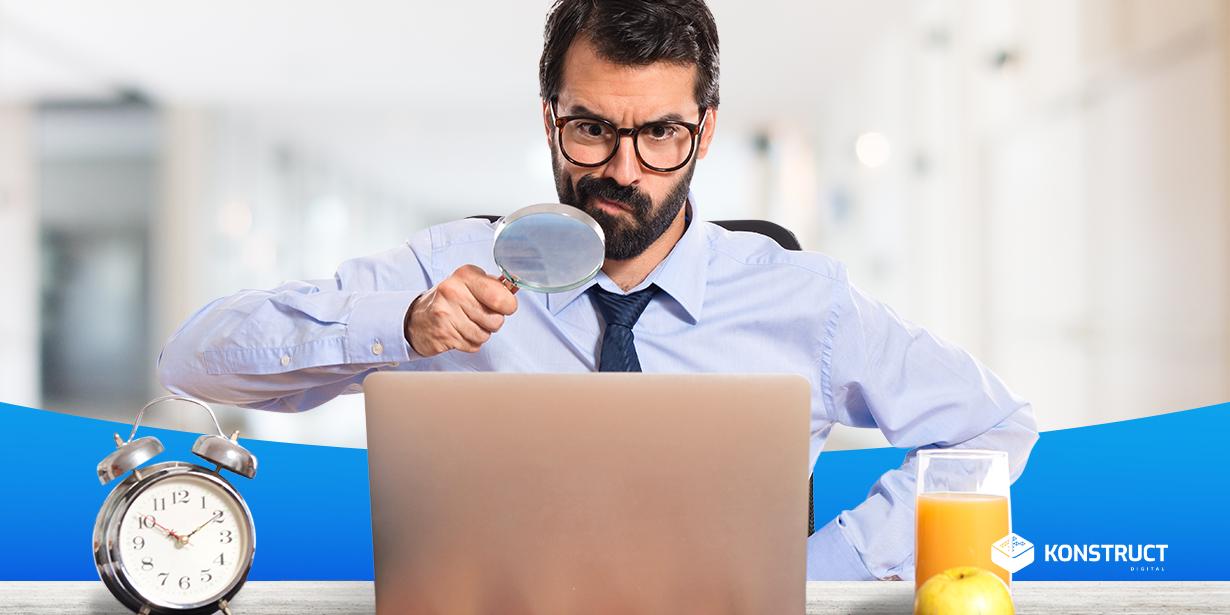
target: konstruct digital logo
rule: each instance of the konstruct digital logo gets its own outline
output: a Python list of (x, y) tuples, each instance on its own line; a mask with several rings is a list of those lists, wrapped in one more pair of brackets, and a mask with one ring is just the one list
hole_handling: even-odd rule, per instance
[(1014, 533), (1010, 534), (994, 542), (991, 546), (991, 556), (992, 562), (1011, 573), (1015, 573), (1034, 561), (1035, 552), (1033, 544)]
[(1122, 544), (1059, 544), (1055, 545), (1044, 545), (1044, 562), (1126, 562), (1132, 564), (1131, 571), (1153, 571), (1164, 572), (1165, 553), (1169, 545), (1165, 544), (1128, 545)]

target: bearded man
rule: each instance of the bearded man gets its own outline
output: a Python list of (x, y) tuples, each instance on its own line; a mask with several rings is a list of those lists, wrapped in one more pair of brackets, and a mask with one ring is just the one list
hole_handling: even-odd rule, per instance
[[(340, 394), (360, 392), (365, 375), (382, 370), (448, 370), (530, 372), (584, 372), (615, 369), (667, 373), (799, 373), (812, 384), (811, 465), (816, 460), (834, 424), (880, 429), (895, 447), (957, 446), (1008, 451), (1013, 479), (1021, 473), (1037, 434), (1031, 407), (965, 351), (898, 316), (851, 285), (843, 264), (823, 254), (785, 250), (761, 235), (729, 232), (700, 218), (698, 202), (688, 191), (694, 168), (708, 153), (718, 122), (718, 39), (715, 21), (702, 0), (559, 0), (548, 16), (539, 74), (543, 121), (560, 201), (584, 210), (599, 222), (607, 237), (607, 256), (598, 277), (578, 289), (554, 294), (523, 293), (515, 297), (497, 278), (492, 255), (493, 223), (467, 219), (427, 229), (396, 249), (341, 264), (332, 280), (289, 282), (269, 291), (246, 291), (214, 302), (187, 321), (165, 346), (158, 365), (161, 382), (171, 391), (218, 403), (282, 411), (306, 411)], [(873, 486), (865, 502), (824, 525), (807, 539), (809, 580), (913, 579), (914, 451), (899, 468), (887, 471)], [(602, 353), (612, 303), (635, 303), (641, 314), (631, 327), (634, 349), (629, 361), (604, 366)]]

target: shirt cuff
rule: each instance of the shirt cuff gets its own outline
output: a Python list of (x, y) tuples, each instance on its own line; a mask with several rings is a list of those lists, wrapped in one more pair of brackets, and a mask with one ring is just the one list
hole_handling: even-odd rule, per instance
[(838, 519), (834, 519), (821, 528), (808, 539), (807, 554), (807, 581), (871, 581), (878, 580), (868, 569), (855, 549), (847, 542), (842, 534)]
[(403, 328), (405, 315), (411, 303), (420, 293), (412, 291), (394, 292), (372, 292), (355, 306), (347, 325), (347, 349), (350, 362), (359, 364), (392, 363), (424, 358), (413, 350), (405, 339)]

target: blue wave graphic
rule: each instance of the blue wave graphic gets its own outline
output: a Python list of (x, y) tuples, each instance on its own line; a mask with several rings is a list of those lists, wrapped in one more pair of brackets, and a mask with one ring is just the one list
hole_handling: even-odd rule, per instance
[[(1230, 403), (1204, 408), (1127, 421), (1043, 433), (1034, 448), (1025, 471), (1012, 488), (1013, 531), (1035, 545), (1035, 561), (1012, 576), (1016, 580), (1077, 581), (1228, 581), (1230, 573), (1221, 557), (1230, 551), (1230, 538), (1225, 525), (1230, 516), (1230, 479), (1225, 468), (1226, 434), (1230, 434)], [(818, 526), (862, 502), (883, 470), (898, 466), (906, 455), (904, 450), (884, 448), (821, 454), (815, 469), (815, 512)], [(1147, 545), (1168, 545), (1163, 552), (1155, 547), (1146, 553), (1156, 561), (1144, 561), (1142, 552)], [(1073, 561), (1072, 546), (1084, 547), (1085, 561)], [(1089, 545), (1097, 545), (1098, 561), (1090, 561)]]
[[(290, 444), (241, 439), (241, 444), (259, 458), (258, 474), (252, 481), (226, 472), (222, 473), (247, 500), (256, 522), (257, 550), (249, 580), (373, 580), (371, 519), (366, 450)], [(132, 425), (66, 415), (0, 403), (0, 415), (15, 426), (9, 447), (17, 448), (7, 459), (32, 459), (30, 467), (9, 467), (6, 478), (11, 501), (0, 507), (0, 525), (10, 532), (14, 557), (0, 558), (0, 581), (77, 581), (98, 580), (91, 549), (93, 525), (102, 502), (120, 480), (101, 486), (94, 473), (98, 462), (114, 450), (113, 432), (127, 438)], [(189, 451), (199, 434), (142, 427), (137, 435), (158, 437), (167, 450), (148, 463), (174, 460), (209, 465)]]
[[(1230, 551), (1230, 538), (1225, 530), (1230, 480), (1221, 466), (1224, 434), (1230, 433), (1230, 403), (1149, 418), (1043, 433), (1022, 476), (1013, 487), (1013, 531), (1036, 545), (1035, 562), (1013, 576), (1019, 580), (1230, 580), (1219, 556)], [(371, 580), (374, 574), (366, 450), (242, 440), (261, 461), (257, 479), (229, 478), (246, 498), (257, 523), (258, 547), (251, 580)], [(0, 403), (0, 410), (18, 436), (8, 439), (9, 460), (31, 460), (30, 467), (8, 467), (6, 505), (0, 507), (0, 526), (9, 529), (11, 553), (21, 556), (0, 559), (0, 581), (81, 581), (98, 579), (91, 556), (91, 530), (99, 508), (115, 483), (100, 487), (93, 472), (98, 462), (114, 449), (111, 433), (129, 434), (131, 425), (76, 417)], [(906, 451), (892, 448), (822, 453), (815, 469), (817, 525), (860, 503), (880, 473), (901, 463)], [(153, 461), (201, 461), (188, 451), (198, 434), (143, 428), (139, 435), (156, 435), (168, 449)], [(1058, 561), (1058, 555), (1071, 553), (1071, 546), (1110, 546), (1111, 561)], [(1115, 545), (1127, 546), (1123, 553), (1139, 557), (1143, 545), (1167, 545), (1162, 562), (1114, 561)]]

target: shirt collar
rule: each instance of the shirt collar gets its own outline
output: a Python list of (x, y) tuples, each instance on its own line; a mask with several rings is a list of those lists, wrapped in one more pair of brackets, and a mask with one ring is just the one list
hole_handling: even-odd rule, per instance
[[(676, 301), (685, 312), (692, 325), (698, 322), (704, 298), (708, 260), (706, 256), (707, 240), (699, 222), (695, 197), (689, 192), (687, 204), (690, 221), (683, 235), (667, 256), (632, 292), (646, 288), (651, 284), (657, 284), (660, 289)], [(577, 289), (547, 295), (547, 305), (550, 312), (556, 315), (592, 286), (599, 285), (611, 292), (624, 294), (601, 270), (594, 279)]]

